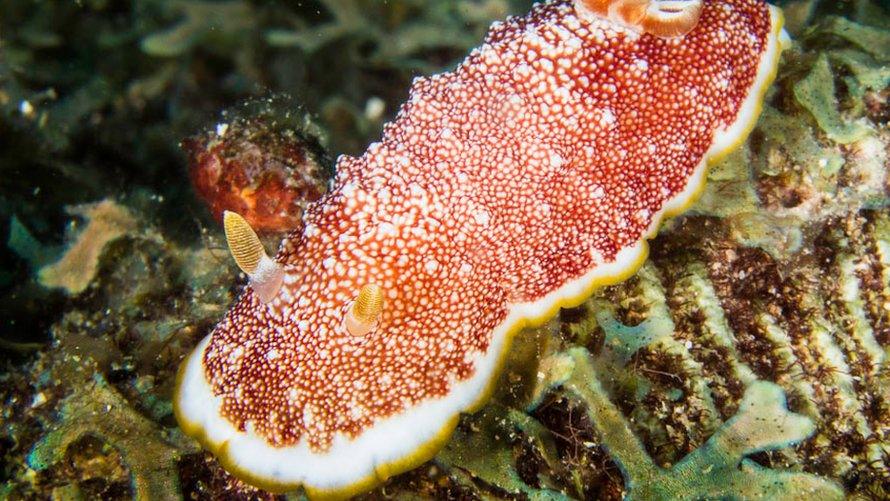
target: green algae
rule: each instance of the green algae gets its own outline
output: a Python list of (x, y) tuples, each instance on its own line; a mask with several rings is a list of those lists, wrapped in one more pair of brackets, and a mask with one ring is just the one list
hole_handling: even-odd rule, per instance
[(851, 72), (851, 77), (845, 79), (848, 90), (854, 100), (862, 99), (867, 91), (880, 91), (890, 85), (890, 69), (885, 61), (880, 61), (869, 55), (853, 49), (842, 49), (828, 52), (830, 60), (838, 66), (847, 68)]
[(164, 30), (149, 34), (140, 41), (140, 48), (148, 55), (162, 57), (176, 57), (185, 54), (200, 44), (222, 44), (220, 49), (224, 50), (233, 44), (235, 40), (243, 39), (253, 28), (255, 21), (254, 13), (249, 4), (238, 0), (219, 2), (191, 1), (172, 2), (168, 9), (182, 17), (180, 21)]
[[(748, 145), (742, 145), (710, 170), (707, 183), (702, 195), (690, 209), (688, 213), (723, 218), (730, 222), (734, 236), (747, 245), (762, 248), (775, 256), (786, 256), (799, 250), (803, 241), (799, 218), (761, 211), (762, 202), (756, 190), (755, 170), (757, 163)], [(808, 126), (801, 121), (795, 122), (766, 106), (758, 129), (764, 131), (769, 141), (785, 145), (798, 141), (805, 146), (797, 150), (801, 164), (812, 168), (815, 180), (831, 179), (845, 163), (839, 153), (826, 151), (813, 137)], [(777, 176), (780, 171), (766, 172)]]
[(374, 45), (368, 59), (379, 62), (397, 62), (406, 68), (427, 72), (438, 69), (417, 56), (427, 52), (447, 48), (457, 51), (466, 51), (477, 45), (488, 20), (505, 15), (509, 4), (503, 0), (491, 0), (475, 3), (434, 2), (423, 9), (416, 9), (408, 5), (403, 5), (390, 9), (353, 0), (320, 0), (321, 7), (331, 15), (326, 21), (312, 26), (272, 29), (265, 31), (265, 40), (272, 46), (286, 48), (296, 47), (308, 54), (313, 54), (339, 42), (350, 39), (369, 42)]
[(98, 373), (90, 385), (85, 386), (63, 400), (59, 412), (59, 419), (31, 450), (27, 460), (30, 467), (37, 471), (46, 470), (62, 460), (71, 444), (86, 436), (96, 436), (119, 452), (131, 475), (134, 498), (140, 500), (173, 499), (180, 497), (177, 461), (181, 453), (181, 444), (173, 443), (156, 424), (137, 413)]
[[(782, 151), (793, 152), (793, 168), (804, 170), (810, 175), (820, 191), (833, 189), (831, 184), (846, 161), (836, 147), (824, 144), (819, 141), (811, 124), (804, 116), (790, 116), (768, 105), (764, 109), (757, 127), (758, 131), (762, 132), (770, 147)], [(752, 158), (753, 166), (759, 175), (776, 176), (784, 174), (783, 164), (766, 156), (761, 158)]]
[[(85, 496), (111, 495), (129, 483), (130, 492), (139, 499), (176, 499), (180, 488), (180, 459), (198, 452), (197, 444), (183, 437), (178, 429), (170, 425), (173, 413), (168, 391), (184, 344), (199, 318), (216, 319), (221, 313), (221, 304), (231, 301), (234, 272), (219, 263), (208, 249), (178, 248), (147, 224), (143, 206), (131, 200), (140, 209), (128, 213), (139, 223), (126, 235), (102, 249), (98, 257), (99, 272), (81, 301), (102, 304), (103, 308), (72, 308), (52, 327), (53, 349), (43, 349), (23, 377), (32, 377), (33, 404), (18, 410), (29, 425), (5, 428), (13, 436), (31, 436), (18, 447), (28, 447), (26, 460), (33, 479), (23, 474), (16, 483), (16, 497), (24, 492), (81, 494)], [(130, 477), (128, 482), (111, 475), (121, 470)], [(102, 444), (98, 453), (87, 451), (91, 443)], [(99, 472), (91, 472), (90, 465), (103, 465)], [(28, 435), (27, 429), (41, 428), (38, 434)], [(3, 349), (16, 349), (3, 342)]]
[[(540, 364), (542, 392), (564, 392), (579, 400), (587, 411), (605, 449), (620, 466), (625, 479), (626, 499), (798, 499), (802, 494), (818, 499), (843, 499), (844, 491), (836, 482), (819, 475), (801, 471), (801, 465), (790, 462), (787, 468), (765, 467), (748, 456), (769, 450), (778, 457), (795, 457), (794, 446), (811, 438), (817, 431), (817, 424), (810, 416), (788, 411), (785, 401), (785, 392), (782, 387), (752, 375), (749, 368), (726, 366), (721, 369), (740, 378), (742, 368), (746, 370), (744, 393), (734, 413), (721, 423), (695, 425), (711, 429), (706, 440), (672, 464), (663, 460), (656, 461), (648, 450), (657, 424), (648, 420), (645, 414), (625, 415), (614, 402), (632, 397), (638, 407), (646, 406), (647, 392), (628, 391), (647, 378), (630, 360), (636, 359), (640, 350), (655, 350), (662, 356), (684, 350), (669, 339), (674, 333), (652, 335), (646, 331), (652, 319), (660, 319), (658, 331), (680, 329), (670, 318), (676, 307), (668, 305), (659, 284), (665, 280), (656, 269), (646, 265), (639, 276), (638, 284), (631, 286), (633, 302), (642, 305), (642, 322), (627, 326), (615, 319), (614, 306), (601, 300), (589, 301), (593, 311), (582, 321), (571, 325), (572, 331), (589, 331), (598, 328), (604, 331), (602, 348), (592, 355), (585, 349), (568, 347), (563, 351), (550, 351)], [(649, 342), (628, 343), (622, 357), (613, 356), (608, 340), (634, 331)], [(723, 336), (722, 344), (732, 351), (736, 336), (729, 325), (719, 321), (713, 329)], [(698, 302), (710, 295), (702, 283), (691, 295)], [(676, 388), (666, 393), (667, 402), (685, 398), (682, 391)], [(849, 306), (859, 313), (866, 307), (861, 301), (850, 300)], [(709, 317), (722, 314), (723, 305), (715, 304)], [(795, 350), (783, 348), (776, 351), (794, 357)], [(775, 338), (775, 343), (788, 344), (790, 338)], [(619, 299), (617, 303), (630, 306), (627, 299)], [(697, 389), (711, 395), (711, 388)]]
[[(534, 447), (540, 448), (546, 458), (554, 458), (554, 447), (546, 429), (532, 418), (522, 413), (495, 405), (491, 405), (473, 419), (468, 430), (459, 428), (455, 433), (459, 440), (451, 440), (436, 457), (436, 463), (450, 470), (461, 470), (470, 476), (496, 488), (512, 494), (521, 494), (532, 500), (565, 500), (570, 499), (566, 494), (547, 487), (536, 488), (526, 483), (517, 471), (517, 460), (515, 443), (526, 436)], [(544, 485), (554, 485), (550, 478), (538, 477), (537, 481)]]
[(882, 60), (890, 60), (890, 33), (882, 29), (857, 23), (848, 19), (841, 17), (832, 16), (822, 27), (824, 33), (837, 36), (855, 45), (863, 51)]
[(732, 152), (709, 170), (707, 183), (701, 196), (689, 210), (690, 214), (700, 214), (718, 217), (729, 217), (741, 214), (756, 212), (759, 202), (753, 181), (753, 174), (750, 149), (745, 145)]
[(757, 452), (783, 448), (810, 436), (815, 428), (808, 418), (786, 411), (782, 389), (771, 383), (757, 381), (748, 387), (738, 413), (718, 429), (704, 445), (669, 469), (656, 466), (629, 426), (625, 417), (611, 401), (600, 383), (587, 350), (576, 348), (565, 354), (574, 362), (574, 369), (562, 384), (577, 398), (582, 400), (606, 447), (613, 459), (619, 463), (626, 480), (627, 492), (625, 499), (696, 499), (709, 498), (732, 499), (798, 499), (801, 494), (811, 495), (818, 499), (844, 499), (843, 489), (831, 482), (808, 473), (772, 470), (760, 466), (744, 457)]
[(780, 258), (794, 254), (801, 249), (804, 241), (799, 218), (778, 216), (771, 214), (765, 214), (757, 212), (731, 219), (733, 235), (737, 240), (747, 246), (760, 248), (768, 252), (775, 257)]
[(274, 46), (287, 47), (298, 47), (308, 53), (312, 53), (324, 46), (337, 40), (351, 35), (362, 38), (375, 36), (373, 28), (366, 21), (360, 6), (355, 2), (336, 0), (326, 0), (321, 2), (334, 18), (328, 22), (299, 30), (277, 29), (268, 30), (265, 35), (267, 42)]
[(596, 315), (597, 322), (605, 332), (604, 347), (605, 356), (616, 363), (623, 366), (639, 349), (661, 339), (669, 337), (674, 332), (674, 326), (669, 317), (652, 316), (638, 325), (628, 326), (620, 323), (614, 318), (614, 314), (607, 309), (600, 309)]
[(62, 250), (54, 246), (45, 245), (37, 240), (17, 216), (13, 215), (10, 219), (9, 224), (9, 235), (7, 241), (8, 248), (14, 252), (20, 257), (28, 262), (29, 266), (33, 269), (38, 269), (57, 259)]
[(827, 55), (823, 54), (818, 57), (816, 63), (806, 78), (797, 83), (794, 88), (794, 94), (799, 103), (810, 112), (818, 124), (831, 140), (841, 144), (848, 144), (863, 138), (868, 134), (869, 128), (861, 122), (845, 120), (837, 106), (836, 91), (834, 83), (834, 76)]

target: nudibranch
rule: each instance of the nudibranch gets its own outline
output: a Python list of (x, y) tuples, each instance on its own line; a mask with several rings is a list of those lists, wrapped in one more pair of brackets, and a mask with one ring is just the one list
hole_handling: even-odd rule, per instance
[(578, 305), (598, 286), (618, 282), (636, 271), (661, 220), (688, 205), (702, 185), (707, 165), (742, 141), (752, 127), (765, 92), (775, 74), (782, 38), (780, 10), (758, 0), (565, 0), (536, 5), (528, 15), (493, 25), (484, 43), (451, 72), (416, 79), (398, 116), (362, 157), (340, 157), (330, 191), (304, 211), (302, 228), (285, 238), (275, 258), (269, 257), (242, 218), (226, 215), (226, 232), (239, 265), (251, 278), (238, 302), (181, 366), (174, 406), (182, 428), (218, 456), (224, 467), (247, 482), (278, 492), (302, 486), (310, 496), (342, 496), (356, 493), (430, 458), (446, 442), (461, 412), (473, 411), (485, 400), (513, 335), (525, 326), (544, 322), (561, 307)]

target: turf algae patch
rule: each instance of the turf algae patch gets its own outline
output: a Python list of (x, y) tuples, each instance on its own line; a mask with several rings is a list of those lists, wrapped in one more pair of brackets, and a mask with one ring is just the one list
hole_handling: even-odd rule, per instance
[(843, 144), (848, 144), (864, 137), (868, 132), (868, 128), (863, 123), (845, 120), (841, 115), (836, 106), (834, 79), (827, 56), (821, 55), (808, 76), (797, 84), (794, 89), (795, 95), (800, 104), (810, 111), (819, 125), (833, 141)]
[(591, 419), (600, 435), (604, 446), (619, 465), (626, 481), (626, 499), (656, 499), (749, 498), (794, 499), (805, 493), (820, 499), (843, 499), (843, 490), (834, 483), (811, 474), (765, 468), (745, 457), (756, 452), (779, 449), (806, 438), (813, 433), (814, 425), (808, 418), (786, 411), (782, 390), (776, 385), (765, 382), (754, 382), (746, 391), (738, 413), (717, 430), (706, 443), (670, 468), (659, 467), (653, 462), (621, 412), (611, 401), (600, 383), (589, 353), (582, 349), (573, 349), (566, 354), (574, 363), (574, 370), (563, 384), (568, 391), (583, 402)]
[[(652, 259), (629, 282), (605, 289), (581, 307), (562, 315), (557, 330), (563, 343), (542, 352), (532, 411), (555, 434), (575, 437), (557, 455), (562, 462), (583, 469), (570, 453), (572, 444), (589, 443), (593, 451), (603, 451), (624, 471), (626, 495), (644, 498), (700, 497), (781, 498), (803, 493), (831, 500), (845, 494), (877, 498), (885, 494), (888, 409), (886, 372), (888, 265), (888, 210), (859, 209), (841, 218), (832, 215), (800, 222), (806, 244), (798, 252), (772, 254), (740, 243), (724, 221), (701, 218), (683, 221), (654, 243)], [(593, 426), (585, 436), (583, 423), (562, 425), (547, 416), (557, 406), (563, 414), (585, 412)], [(763, 437), (762, 431), (780, 427), (755, 425), (751, 418), (761, 416), (766, 422), (787, 424), (775, 436)], [(583, 353), (584, 377), (578, 375), (576, 352)], [(624, 438), (609, 437), (619, 423), (626, 432)], [(585, 389), (580, 385), (593, 375), (597, 381)], [(609, 470), (605, 465), (585, 467)]]
[(827, 21), (824, 29), (825, 33), (839, 37), (855, 45), (863, 51), (883, 60), (890, 59), (890, 34), (885, 29), (861, 24), (842, 17), (830, 16)]
[[(572, 498), (554, 488), (557, 484), (548, 475), (540, 475), (536, 468), (523, 471), (523, 461), (547, 461), (555, 456), (554, 446), (547, 430), (539, 423), (525, 414), (495, 405), (490, 405), (476, 417), (466, 422), (456, 432), (457, 440), (452, 440), (437, 456), (435, 462), (447, 470), (463, 472), (481, 489), (496, 494), (523, 495), (532, 500), (567, 500)], [(459, 472), (457, 478), (463, 476)]]
[(28, 465), (36, 471), (47, 470), (62, 461), (70, 445), (92, 435), (117, 451), (131, 478), (133, 499), (144, 500), (176, 499), (180, 496), (178, 470), (179, 449), (168, 441), (159, 427), (138, 413), (100, 376), (96, 376), (92, 384), (85, 387), (63, 400), (58, 415), (58, 420), (32, 449), (28, 457)]
[[(819, 127), (831, 141), (841, 144), (850, 144), (871, 135), (880, 130), (880, 122), (886, 122), (882, 108), (886, 109), (886, 89), (890, 79), (890, 70), (886, 64), (890, 58), (890, 37), (886, 28), (886, 16), (877, 15), (872, 17), (860, 16), (859, 22), (835, 16), (827, 16), (817, 28), (808, 30), (801, 37), (801, 46), (806, 47), (818, 46), (822, 51), (809, 53), (798, 53), (801, 68), (807, 68), (807, 75), (793, 84), (793, 93), (797, 102), (814, 118)], [(878, 127), (874, 128), (865, 117), (875, 119)], [(871, 26), (863, 23), (877, 23)]]

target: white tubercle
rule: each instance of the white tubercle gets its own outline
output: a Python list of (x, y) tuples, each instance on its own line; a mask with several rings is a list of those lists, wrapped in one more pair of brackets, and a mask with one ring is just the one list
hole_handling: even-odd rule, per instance
[(280, 289), (283, 281), (284, 272), (282, 266), (264, 253), (260, 259), (253, 273), (249, 274), (250, 287), (251, 287), (263, 303), (267, 303), (273, 299)]
[(378, 319), (383, 309), (384, 296), (381, 288), (375, 284), (367, 284), (361, 290), (344, 317), (344, 325), (348, 333), (356, 337), (361, 337), (366, 335), (376, 327)]

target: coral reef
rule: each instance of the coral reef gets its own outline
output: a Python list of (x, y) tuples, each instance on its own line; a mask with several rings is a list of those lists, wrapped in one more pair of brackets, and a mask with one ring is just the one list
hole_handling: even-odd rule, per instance
[[(744, 146), (711, 171), (707, 187), (690, 214), (663, 227), (641, 272), (627, 283), (602, 290), (581, 307), (564, 311), (547, 326), (518, 335), (493, 401), (476, 414), (464, 416), (448, 446), (430, 462), (391, 481), (363, 498), (540, 499), (617, 499), (652, 495), (782, 497), (794, 491), (815, 499), (843, 494), (853, 499), (883, 499), (890, 495), (890, 388), (887, 354), (890, 341), (890, 223), (887, 168), (890, 151), (887, 35), (890, 16), (877, 2), (801, 2), (788, 12), (793, 39), (757, 128)], [(230, 1), (241, 17), (204, 22), (186, 15), (201, 2), (140, 2), (129, 6), (97, 0), (37, 4), (13, 0), (0, 6), (0, 160), (10, 173), (0, 184), (3, 243), (0, 289), (4, 298), (0, 339), (5, 369), (0, 376), (0, 499), (132, 498), (147, 489), (188, 498), (282, 499), (240, 484), (176, 430), (169, 401), (177, 364), (238, 294), (238, 270), (225, 253), (223, 236), (189, 188), (179, 140), (217, 121), (217, 111), (267, 89), (292, 91), (323, 128), (332, 152), (361, 151), (404, 95), (414, 73), (438, 70), (475, 45), (490, 20), (528, 7), (494, 0), (455, 2), (305, 2), (303, 8)], [(109, 198), (128, 213), (136, 224), (97, 251), (96, 271), (85, 290), (73, 297), (39, 285), (36, 271), (63, 255), (64, 208)], [(783, 425), (758, 428), (750, 419), (759, 418)]]

